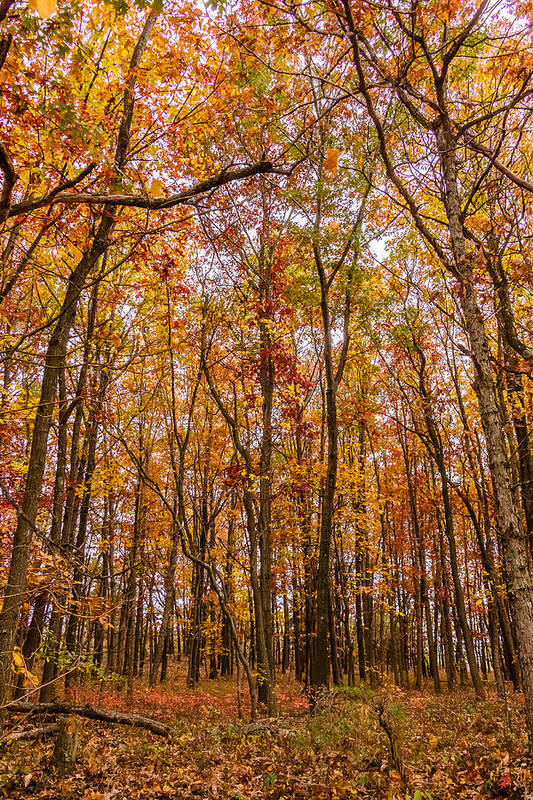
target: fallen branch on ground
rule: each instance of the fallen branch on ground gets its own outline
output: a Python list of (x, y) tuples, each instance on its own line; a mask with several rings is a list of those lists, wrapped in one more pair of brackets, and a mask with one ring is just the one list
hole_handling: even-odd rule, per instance
[(400, 776), (402, 789), (406, 791), (409, 787), (409, 779), (407, 770), (402, 756), (400, 743), (398, 735), (392, 724), (387, 710), (382, 702), (378, 702), (374, 707), (378, 717), (379, 726), (384, 730), (388, 738), (393, 762)]
[(59, 723), (55, 722), (39, 727), (37, 727), (7, 734), (0, 739), (0, 745), (19, 740), (25, 740), (43, 737), (56, 733), (59, 728)]
[(177, 732), (170, 726), (155, 720), (136, 714), (128, 714), (116, 711), (85, 705), (70, 704), (62, 702), (40, 703), (34, 705), (22, 702), (17, 702), (9, 705), (9, 710), (16, 713), (28, 713), (33, 715), (42, 713), (63, 714), (72, 714), (97, 720), (147, 729), (154, 734), (171, 738)]

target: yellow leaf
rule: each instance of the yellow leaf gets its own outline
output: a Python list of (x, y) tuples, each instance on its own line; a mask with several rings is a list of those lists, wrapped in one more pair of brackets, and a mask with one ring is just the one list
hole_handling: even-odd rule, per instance
[(67, 726), (67, 732), (70, 736), (71, 735), (75, 733), (77, 729), (78, 723), (77, 719), (73, 716), (69, 719)]
[(23, 687), (37, 687), (39, 684), (39, 679), (32, 673), (26, 669), (25, 672), (25, 676), (23, 680)]
[(57, 8), (57, 0), (29, 0), (29, 5), (33, 10), (37, 11), (39, 15), (42, 19), (46, 19), (56, 12)]
[(157, 179), (152, 179), (149, 191), (150, 196), (155, 197), (161, 197), (164, 191), (164, 187), (163, 182)]
[(15, 647), (13, 651), (12, 658), (12, 670), (17, 674), (24, 674), (26, 670), (25, 661), (21, 651), (19, 647)]

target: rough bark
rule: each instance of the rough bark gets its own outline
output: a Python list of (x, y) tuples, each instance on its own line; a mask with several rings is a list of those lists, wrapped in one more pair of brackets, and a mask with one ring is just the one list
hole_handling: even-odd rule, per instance
[(50, 768), (61, 777), (72, 772), (74, 768), (77, 755), (79, 740), (79, 729), (80, 725), (79, 721), (76, 717), (69, 715), (60, 720), (59, 727), (54, 749), (50, 763)]
[(155, 734), (170, 738), (175, 734), (175, 730), (170, 726), (155, 720), (136, 714), (129, 714), (88, 705), (80, 705), (61, 702), (41, 703), (33, 705), (29, 703), (14, 702), (8, 707), (11, 713), (21, 713), (33, 715), (38, 714), (48, 714), (75, 715), (97, 720), (129, 726), (143, 728)]

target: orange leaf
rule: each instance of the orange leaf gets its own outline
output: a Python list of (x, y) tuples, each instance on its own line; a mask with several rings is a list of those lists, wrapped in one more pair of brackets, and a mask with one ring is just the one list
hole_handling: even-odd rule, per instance
[(341, 150), (337, 148), (330, 148), (326, 150), (326, 157), (324, 161), (324, 171), (328, 173), (333, 176), (337, 175), (338, 171), (338, 160)]

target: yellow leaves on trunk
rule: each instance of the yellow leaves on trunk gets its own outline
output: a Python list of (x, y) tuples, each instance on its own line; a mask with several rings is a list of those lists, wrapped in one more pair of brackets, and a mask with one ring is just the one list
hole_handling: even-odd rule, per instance
[(24, 679), (22, 683), (24, 687), (32, 686), (35, 687), (39, 685), (39, 679), (27, 669), (24, 657), (19, 646), (15, 646), (13, 650), (11, 668), (16, 675), (22, 675)]
[(28, 0), (30, 8), (36, 11), (42, 19), (46, 19), (56, 12), (57, 8), (57, 0)]

